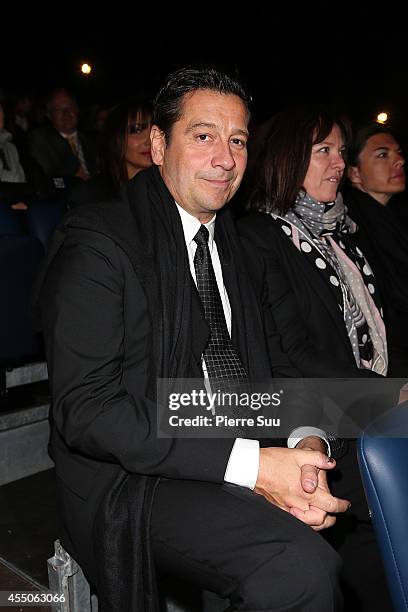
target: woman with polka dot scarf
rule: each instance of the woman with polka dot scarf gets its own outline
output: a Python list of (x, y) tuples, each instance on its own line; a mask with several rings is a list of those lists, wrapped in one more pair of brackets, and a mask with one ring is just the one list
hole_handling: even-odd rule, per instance
[[(340, 190), (346, 165), (345, 158), (350, 135), (349, 123), (345, 118), (334, 116), (328, 108), (304, 106), (288, 109), (272, 117), (262, 128), (262, 137), (252, 162), (250, 206), (253, 212), (239, 220), (242, 239), (264, 255), (266, 273), (264, 304), (273, 321), (270, 330), (279, 334), (283, 349), (301, 377), (322, 378), (360, 377), (365, 378), (386, 376), (388, 363), (386, 333), (376, 280), (362, 250), (354, 242), (355, 224), (348, 216)], [(353, 507), (324, 535), (344, 559), (343, 575), (346, 610), (378, 612), (392, 610), (381, 562), (359, 474), (355, 450), (355, 440), (346, 440), (329, 485), (334, 494), (351, 500)]]
[(381, 304), (376, 282), (370, 266), (361, 249), (355, 245), (353, 237), (357, 227), (349, 217), (339, 189), (345, 169), (345, 153), (350, 133), (348, 122), (343, 118), (335, 118), (327, 109), (300, 107), (277, 114), (264, 126), (264, 135), (254, 163), (253, 190), (250, 199), (251, 208), (265, 214), (245, 217), (241, 223), (242, 231), (262, 247), (269, 262), (270, 294), (270, 305), (284, 348), (303, 376), (370, 376), (371, 372), (386, 376), (388, 363), (386, 335)]

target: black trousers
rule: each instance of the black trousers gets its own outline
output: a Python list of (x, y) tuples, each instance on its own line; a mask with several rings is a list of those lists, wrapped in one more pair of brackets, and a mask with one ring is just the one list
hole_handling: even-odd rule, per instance
[(338, 459), (336, 468), (329, 473), (330, 488), (333, 494), (338, 497), (350, 499), (352, 506), (346, 513), (338, 516), (337, 521), (334, 527), (321, 532), (324, 538), (332, 545), (342, 558), (343, 566), (341, 577), (342, 589), (345, 601), (345, 610), (352, 612), (392, 612), (393, 608), (386, 582), (383, 566), (371, 521), (357, 462), (356, 445), (355, 440), (348, 440), (345, 444), (343, 451)]
[(230, 610), (296, 612), (331, 612), (342, 610), (342, 596), (339, 586), (340, 558), (318, 533), (251, 491), (234, 485), (163, 479), (158, 486), (152, 510), (151, 537), (156, 564), (159, 571), (184, 579), (230, 600)]

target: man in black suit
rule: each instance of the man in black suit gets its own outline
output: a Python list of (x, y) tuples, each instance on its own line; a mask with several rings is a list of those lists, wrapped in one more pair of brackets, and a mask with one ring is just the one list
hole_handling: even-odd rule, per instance
[(47, 115), (50, 121), (50, 125), (37, 128), (30, 133), (28, 139), (28, 152), (48, 178), (63, 178), (68, 179), (74, 177), (85, 180), (96, 171), (96, 148), (91, 139), (78, 129), (78, 107), (74, 96), (68, 91), (63, 88), (57, 88), (51, 93), (47, 102)]
[[(223, 341), (229, 355), (219, 359), (221, 369), (227, 360), (244, 376), (259, 379), (271, 376), (265, 333), (273, 344), (273, 325), (264, 321), (259, 307), (260, 293), (247, 274), (247, 259), (257, 255), (244, 254), (228, 211), (222, 210), (239, 186), (246, 164), (249, 113), (246, 94), (238, 82), (214, 70), (182, 69), (170, 75), (156, 97), (151, 138), (154, 167), (138, 174), (129, 184), (123, 203), (92, 205), (69, 215), (56, 235), (39, 283), (42, 317), (53, 397), (52, 453), (55, 463), (64, 530), (62, 538), (65, 547), (77, 558), (97, 590), (102, 610), (156, 610), (153, 566), (214, 591), (231, 600), (232, 610), (340, 610), (341, 598), (338, 587), (339, 557), (315, 531), (334, 524), (333, 513), (345, 511), (349, 502), (331, 497), (324, 474), (334, 465), (325, 454), (325, 443), (317, 436), (304, 437), (295, 448), (274, 447), (260, 448), (257, 440), (159, 438), (156, 433), (157, 405), (156, 378), (202, 378), (211, 384), (214, 364), (210, 353), (216, 341), (212, 320), (200, 288), (200, 264), (210, 252), (212, 284), (216, 281), (219, 325), (228, 328)], [(289, 367), (278, 347), (274, 350), (276, 374)], [(205, 235), (209, 246), (199, 243), (199, 234)]]

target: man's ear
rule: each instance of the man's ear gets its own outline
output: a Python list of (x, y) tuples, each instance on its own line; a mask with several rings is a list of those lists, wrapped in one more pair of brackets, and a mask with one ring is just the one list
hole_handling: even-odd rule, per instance
[(350, 181), (353, 185), (360, 185), (363, 183), (362, 182), (359, 170), (357, 166), (348, 166), (347, 173), (348, 173), (348, 177)]
[(153, 125), (150, 132), (151, 148), (151, 152), (153, 163), (161, 167), (163, 164), (165, 151), (166, 147), (166, 143), (165, 136), (162, 130), (157, 126)]

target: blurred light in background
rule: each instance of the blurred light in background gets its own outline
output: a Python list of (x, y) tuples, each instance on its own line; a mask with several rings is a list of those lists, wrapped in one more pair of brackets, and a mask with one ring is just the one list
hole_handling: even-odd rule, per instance
[(388, 113), (384, 112), (380, 112), (377, 116), (376, 118), (376, 122), (380, 124), (386, 124), (389, 118)]
[(92, 69), (90, 65), (86, 63), (85, 63), (81, 65), (81, 71), (84, 75), (88, 75), (90, 74)]

